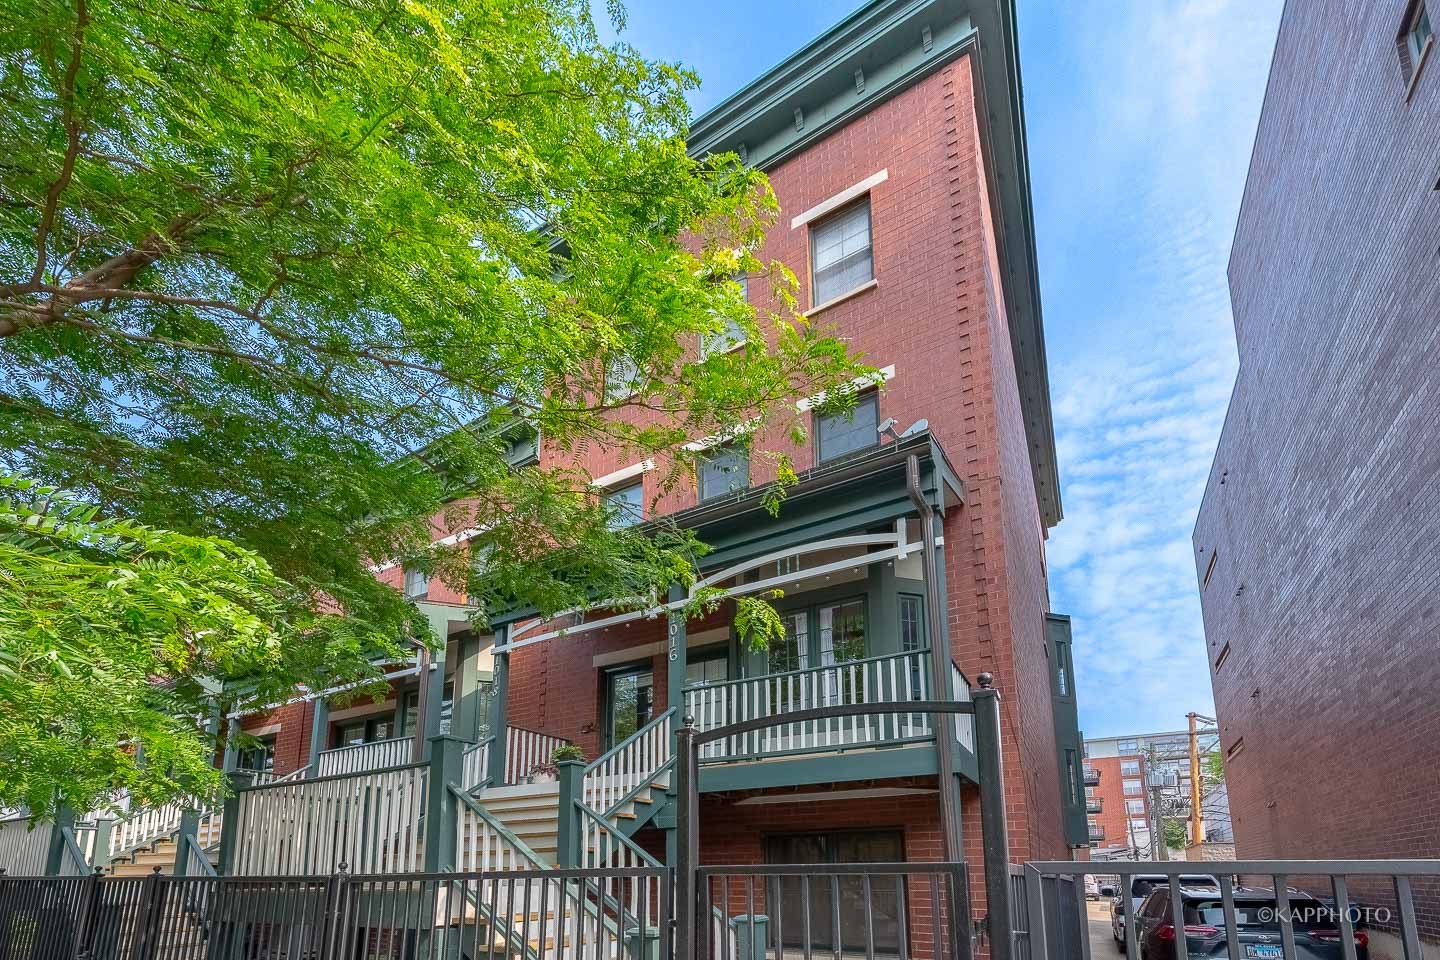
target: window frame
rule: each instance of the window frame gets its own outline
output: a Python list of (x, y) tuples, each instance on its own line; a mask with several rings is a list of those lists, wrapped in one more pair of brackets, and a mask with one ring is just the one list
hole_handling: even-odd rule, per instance
[[(699, 503), (704, 503), (746, 490), (750, 489), (750, 456), (748, 447), (741, 442), (733, 441), (729, 443), (717, 444), (702, 452), (699, 458), (700, 462), (697, 469), (697, 498)], [(708, 491), (705, 471), (714, 461), (731, 454), (743, 455), (743, 483), (737, 486), (733, 482), (727, 483), (725, 489), (715, 492)]]
[[(610, 530), (619, 530), (637, 526), (645, 522), (644, 480), (642, 476), (631, 480), (623, 481), (602, 489), (599, 494), (607, 510), (613, 511), (607, 521)], [(638, 491), (639, 497), (632, 513), (628, 505), (622, 508), (617, 507), (616, 497), (633, 490)], [(632, 517), (628, 522), (616, 522), (627, 516)]]
[[(878, 427), (881, 422), (879, 404), (879, 391), (875, 389), (867, 389), (856, 396), (855, 403), (848, 412), (839, 412), (827, 415), (816, 412), (814, 416), (815, 460), (817, 465), (837, 460), (869, 450), (880, 445), (880, 438)], [(823, 428), (826, 421), (834, 422), (838, 418), (847, 418), (852, 425), (862, 405), (871, 405), (874, 409), (874, 422), (876, 429), (870, 442), (861, 446), (854, 447), (839, 453), (827, 454), (825, 449)]]
[(642, 720), (637, 717), (636, 730), (655, 719), (656, 711), (655, 691), (656, 687), (655, 673), (653, 660), (647, 659), (607, 668), (600, 673), (603, 685), (601, 734), (603, 750), (608, 751), (617, 745), (613, 737), (614, 721), (614, 682), (625, 677), (649, 675), (650, 685), (649, 716)]
[[(1407, 101), (1418, 83), (1419, 77), (1435, 45), (1434, 18), (1428, 6), (1428, 0), (1414, 0), (1407, 6), (1396, 39), (1396, 46), (1402, 69), (1402, 75), (1406, 85), (1406, 95)], [(1425, 29), (1425, 37), (1418, 37), (1423, 22)]]
[[(828, 212), (807, 224), (810, 283), (811, 310), (815, 310), (849, 296), (875, 280), (874, 233), (874, 212), (871, 194), (867, 191), (836, 209)], [(866, 212), (867, 234), (867, 250), (869, 265), (869, 277), (842, 290), (822, 298), (819, 293), (819, 270), (817, 266), (817, 246), (821, 233), (826, 226), (833, 226), (862, 206)]]
[[(428, 597), (430, 577), (422, 570), (406, 566), (402, 570), (402, 592), (407, 600), (423, 600)], [(420, 589), (416, 591), (412, 586), (412, 577), (418, 577)]]

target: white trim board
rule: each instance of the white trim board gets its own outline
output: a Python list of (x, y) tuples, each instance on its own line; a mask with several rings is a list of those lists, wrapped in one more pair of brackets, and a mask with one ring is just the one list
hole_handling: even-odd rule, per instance
[(653, 459), (647, 459), (593, 479), (589, 482), (592, 487), (606, 489), (655, 469), (657, 465)]
[(791, 220), (791, 228), (794, 229), (821, 217), (843, 206), (865, 194), (888, 179), (888, 167), (872, 175), (808, 209)]
[[(884, 384), (895, 378), (896, 374), (895, 364), (890, 364), (878, 370), (876, 374), (868, 377), (857, 377), (842, 389), (847, 390), (860, 391), (870, 386)], [(828, 398), (828, 392), (824, 391), (797, 401), (795, 405), (798, 412), (805, 412), (823, 403)]]

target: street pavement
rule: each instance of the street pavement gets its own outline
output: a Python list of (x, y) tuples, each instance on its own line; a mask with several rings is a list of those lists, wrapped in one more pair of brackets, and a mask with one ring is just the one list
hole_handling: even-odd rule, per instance
[(1109, 900), (1102, 899), (1097, 901), (1086, 900), (1091, 960), (1113, 960), (1123, 955), (1118, 949), (1112, 935), (1109, 916)]

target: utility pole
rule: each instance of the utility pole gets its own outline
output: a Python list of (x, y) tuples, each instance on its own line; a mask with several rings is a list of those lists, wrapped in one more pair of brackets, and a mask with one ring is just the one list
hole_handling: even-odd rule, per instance
[(1201, 798), (1201, 775), (1199, 757), (1197, 724), (1200, 718), (1198, 714), (1192, 711), (1187, 715), (1189, 726), (1190, 787), (1191, 801), (1191, 842), (1195, 844), (1203, 843), (1205, 839)]
[(1163, 797), (1162, 793), (1163, 789), (1157, 776), (1150, 786), (1153, 818), (1152, 839), (1152, 849), (1156, 858), (1161, 861), (1168, 861), (1168, 845), (1165, 840), (1164, 833), (1164, 820), (1162, 811)]

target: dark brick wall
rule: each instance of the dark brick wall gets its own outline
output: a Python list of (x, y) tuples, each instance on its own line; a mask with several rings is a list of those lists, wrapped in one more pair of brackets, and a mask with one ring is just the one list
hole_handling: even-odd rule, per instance
[[(1433, 807), (1440, 790), (1440, 640), (1440, 332), (1440, 58), (1434, 50), (1409, 100), (1394, 46), (1406, 0), (1313, 1), (1286, 6), (1229, 266), (1241, 369), (1194, 535), (1196, 566), (1201, 581), (1215, 554), (1214, 571), (1201, 596), (1214, 687), (1238, 853), (1250, 857), (1440, 857), (1440, 824)], [(1440, 936), (1440, 900), (1421, 912), (1430, 936)]]

